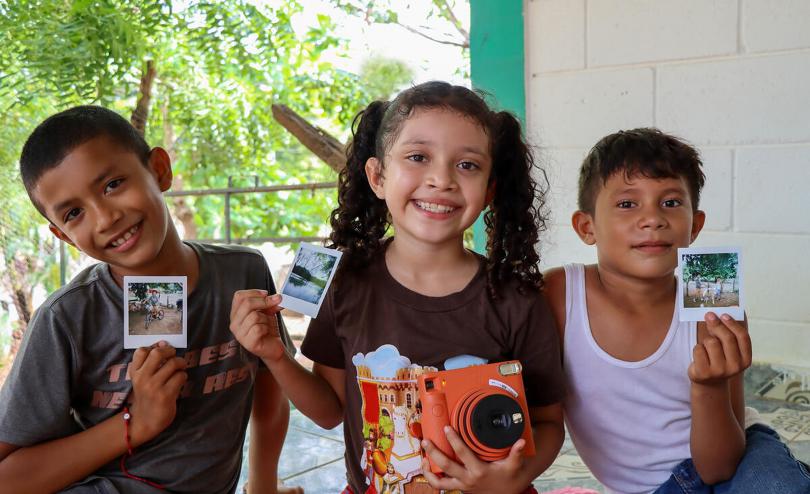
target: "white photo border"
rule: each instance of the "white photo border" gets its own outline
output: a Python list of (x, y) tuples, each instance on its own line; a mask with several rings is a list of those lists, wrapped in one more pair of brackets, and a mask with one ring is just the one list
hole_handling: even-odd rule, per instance
[[(176, 348), (187, 348), (188, 342), (187, 319), (188, 299), (187, 276), (124, 276), (123, 286), (124, 344), (124, 349), (133, 349), (141, 347), (148, 347), (160, 341), (165, 341)], [(149, 335), (129, 335), (129, 285), (133, 283), (180, 283), (183, 289), (182, 302), (183, 300), (182, 315), (182, 334)]]
[[(301, 243), (295, 255), (294, 260), (279, 292), (282, 296), (282, 300), (279, 305), (284, 308), (305, 314), (313, 318), (316, 317), (323, 302), (328, 292), (337, 269), (339, 265), (342, 254), (340, 251), (306, 243)], [(336, 259), (330, 272), (324, 288), (316, 304), (308, 301), (294, 297), (285, 293), (291, 275), (296, 264), (303, 254), (308, 251), (325, 254)]]
[[(743, 321), (745, 316), (744, 285), (742, 273), (743, 269), (743, 257), (740, 247), (692, 247), (688, 248), (677, 248), (678, 264), (676, 275), (678, 279), (677, 286), (677, 302), (680, 321), (704, 321), (706, 313), (713, 312), (718, 315), (727, 314), (739, 321)], [(684, 290), (686, 289), (683, 278), (684, 256), (692, 254), (704, 255), (713, 254), (726, 254), (724, 253), (737, 254), (737, 278), (739, 286), (738, 296), (739, 306), (719, 307), (707, 307), (697, 308), (685, 307), (684, 300)]]

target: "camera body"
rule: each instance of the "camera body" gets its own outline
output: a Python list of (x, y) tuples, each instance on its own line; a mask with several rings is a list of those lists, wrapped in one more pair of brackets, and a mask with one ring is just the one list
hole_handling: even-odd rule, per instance
[[(418, 378), (418, 392), (422, 407), (421, 425), (423, 438), (431, 440), (446, 456), (459, 461), (446, 438), (443, 428), (448, 425), (456, 431), (465, 443), (480, 459), (490, 462), (506, 458), (512, 446), (518, 439), (522, 438), (527, 442), (522, 452), (524, 456), (533, 456), (535, 452), (530, 420), (521, 373), (522, 367), (518, 360), (481, 365), (446, 371), (426, 372)], [(441, 469), (429, 458), (432, 473), (441, 473)]]

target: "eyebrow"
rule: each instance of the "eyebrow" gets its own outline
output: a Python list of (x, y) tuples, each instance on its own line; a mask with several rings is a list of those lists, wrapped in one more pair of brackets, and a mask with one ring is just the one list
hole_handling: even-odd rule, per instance
[[(670, 187), (659, 192), (662, 194), (668, 194), (672, 193), (685, 194), (689, 192), (684, 188)], [(638, 187), (629, 187), (615, 192), (613, 195), (617, 195), (616, 196), (639, 191), (641, 189)]]
[[(401, 145), (432, 145), (436, 142), (428, 139), (414, 138), (403, 142)], [(483, 157), (489, 155), (478, 148), (469, 146), (465, 146), (461, 148), (462, 151), (471, 153), (479, 155)]]
[[(103, 182), (106, 178), (112, 174), (114, 167), (111, 165), (101, 171), (91, 182), (91, 186), (94, 187)], [(60, 202), (51, 208), (52, 212), (55, 216), (62, 210), (75, 201), (75, 198), (70, 198)]]

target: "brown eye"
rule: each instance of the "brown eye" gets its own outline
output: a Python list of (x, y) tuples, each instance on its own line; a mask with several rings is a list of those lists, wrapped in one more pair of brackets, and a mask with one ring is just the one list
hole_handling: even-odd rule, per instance
[(64, 222), (66, 223), (71, 220), (76, 218), (81, 212), (81, 209), (77, 208), (73, 208), (67, 212), (63, 219)]

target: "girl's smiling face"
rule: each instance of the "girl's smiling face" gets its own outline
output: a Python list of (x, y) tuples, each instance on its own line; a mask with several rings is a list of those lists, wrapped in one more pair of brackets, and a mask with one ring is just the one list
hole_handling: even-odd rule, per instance
[(370, 158), (366, 164), (366, 174), (376, 196), (386, 202), (397, 237), (407, 237), (412, 241), (430, 244), (461, 243), (466, 228), (472, 225), (487, 203), (490, 176), (493, 165), (490, 150), (490, 139), (485, 130), (474, 120), (454, 111), (445, 109), (423, 109), (417, 108), (403, 124), (395, 140), (386, 152), (383, 164), (376, 158)]

